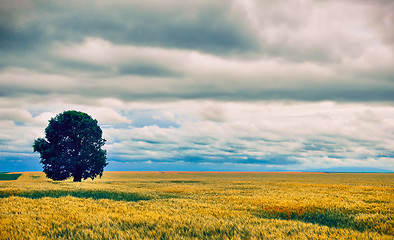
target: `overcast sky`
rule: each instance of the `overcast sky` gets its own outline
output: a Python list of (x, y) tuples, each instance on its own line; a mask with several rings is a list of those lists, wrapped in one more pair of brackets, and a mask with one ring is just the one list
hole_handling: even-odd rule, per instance
[(39, 154), (31, 152), (34, 139), (44, 136), (44, 130), (50, 118), (63, 111), (72, 109), (86, 112), (99, 121), (107, 140), (108, 162), (107, 170), (215, 170), (238, 171), (298, 170), (338, 167), (370, 167), (394, 170), (394, 2), (389, 0), (295, 0), (279, 1), (257, 0), (195, 0), (191, 1), (155, 0), (134, 1), (118, 0), (113, 1), (91, 0), (82, 1), (0, 0), (0, 171), (40, 171)]

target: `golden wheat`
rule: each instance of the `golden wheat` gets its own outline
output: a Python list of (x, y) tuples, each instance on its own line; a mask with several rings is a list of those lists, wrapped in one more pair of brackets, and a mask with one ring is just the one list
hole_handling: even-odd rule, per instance
[(46, 179), (42, 173), (24, 173), (17, 181), (0, 181), (0, 239), (394, 239), (394, 174), (292, 174), (270, 173), (187, 173), (177, 172), (167, 173), (145, 172), (105, 172), (103, 178), (76, 183), (70, 181), (56, 182)]

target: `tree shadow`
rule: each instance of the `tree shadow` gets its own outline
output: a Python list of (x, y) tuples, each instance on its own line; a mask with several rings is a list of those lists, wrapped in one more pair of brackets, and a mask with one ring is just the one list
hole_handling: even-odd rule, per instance
[(0, 181), (7, 181), (12, 180), (16, 180), (23, 174), (16, 174), (4, 173), (0, 173)]
[(94, 190), (33, 190), (30, 191), (6, 191), (0, 192), (0, 198), (3, 198), (12, 196), (27, 197), (25, 198), (37, 199), (46, 197), (55, 198), (65, 197), (70, 196), (80, 198), (89, 198), (97, 200), (100, 199), (106, 199), (118, 201), (130, 201), (134, 202), (142, 200), (149, 200), (154, 198), (143, 194), (138, 193), (122, 192), (116, 191)]

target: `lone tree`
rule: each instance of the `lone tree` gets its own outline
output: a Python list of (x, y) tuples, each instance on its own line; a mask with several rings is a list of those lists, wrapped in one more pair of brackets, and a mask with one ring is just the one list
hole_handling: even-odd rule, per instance
[(82, 112), (71, 110), (59, 114), (50, 120), (45, 132), (46, 138), (40, 138), (36, 139), (33, 145), (34, 152), (40, 152), (40, 163), (43, 164), (43, 170), (48, 178), (55, 180), (64, 180), (72, 176), (75, 182), (80, 182), (82, 178), (85, 179), (89, 178), (94, 179), (98, 174), (101, 178), (105, 166), (109, 163), (106, 162), (106, 150), (101, 149), (106, 140), (102, 138), (102, 131), (97, 121), (87, 114)]

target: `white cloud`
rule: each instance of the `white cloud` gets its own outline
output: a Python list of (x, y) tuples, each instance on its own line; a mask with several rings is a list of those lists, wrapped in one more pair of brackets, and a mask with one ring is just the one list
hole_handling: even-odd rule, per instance
[[(190, 157), (201, 156), (205, 161), (217, 164), (225, 158), (230, 162), (235, 161), (241, 162), (247, 159), (256, 159), (254, 163), (258, 164), (258, 159), (264, 160), (276, 155), (283, 158), (289, 157), (299, 160), (297, 164), (291, 165), (284, 159), (278, 159), (274, 165), (280, 165), (284, 168), (292, 169), (325, 166), (343, 166), (359, 160), (366, 166), (378, 166), (391, 169), (393, 166), (384, 165), (387, 161), (375, 163), (379, 156), (390, 152), (389, 144), (394, 144), (393, 124), (387, 113), (394, 111), (392, 107), (385, 105), (339, 104), (331, 102), (313, 103), (280, 103), (270, 102), (248, 103), (238, 103), (210, 102), (209, 105), (217, 109), (225, 108), (228, 117), (226, 122), (205, 121), (201, 119), (199, 110), (207, 106), (207, 102), (188, 101), (163, 104), (159, 107), (154, 104), (145, 104), (145, 108), (161, 112), (161, 107), (168, 109), (177, 109), (178, 120), (182, 125), (178, 128), (160, 128), (156, 126), (116, 130), (112, 129), (110, 135), (117, 136), (113, 150), (129, 154), (127, 161), (138, 161), (138, 159), (152, 159), (159, 162), (165, 159), (178, 159), (186, 158), (187, 161), (204, 161), (194, 158), (187, 160)], [(370, 164), (373, 159), (375, 165)], [(347, 159), (353, 159), (346, 163)]]
[(33, 91), (41, 92), (50, 91), (61, 91), (68, 90), (73, 87), (76, 87), (78, 82), (77, 80), (72, 78), (60, 75), (52, 74), (47, 74), (24, 69), (16, 68), (11, 68), (4, 71), (0, 72), (0, 82), (1, 86), (5, 89), (9, 88), (10, 93), (17, 93), (18, 89), (29, 89)]
[[(393, 169), (394, 165), (389, 160), (392, 155), (391, 147), (394, 143), (393, 107), (385, 104), (342, 104), (331, 102), (308, 103), (302, 102), (230, 102), (202, 101), (148, 102), (133, 103), (112, 101), (113, 109), (110, 101), (106, 101), (107, 107), (98, 106), (80, 107), (99, 121), (103, 129), (104, 136), (108, 141), (106, 145), (111, 161), (132, 162), (146, 161), (174, 163), (180, 161), (191, 164), (211, 163), (219, 166), (225, 162), (240, 164), (255, 164), (261, 168), (303, 169), (324, 167), (357, 165)], [(44, 107), (31, 105), (28, 109), (53, 109), (49, 112), (35, 113), (35, 117), (18, 126), (12, 120), (3, 120), (0, 125), (2, 130), (1, 141), (6, 143), (0, 151), (30, 153), (32, 141), (38, 137), (44, 137), (44, 129), (49, 119), (58, 113), (59, 106), (55, 104)], [(144, 110), (155, 116), (169, 116), (178, 123), (179, 127), (162, 128), (156, 125), (137, 127), (133, 127), (133, 111)], [(225, 114), (225, 119), (217, 119), (216, 113)], [(114, 109), (121, 106), (122, 114)], [(207, 117), (207, 111), (214, 115)]]
[(183, 166), (220, 166), (226, 169), (241, 167), (247, 170), (251, 166), (294, 169), (299, 168), (361, 165), (393, 169), (394, 121), (393, 117), (394, 71), (393, 3), (385, 0), (369, 1), (329, 1), (307, 0), (273, 1), (263, 0), (207, 1), (125, 1), (105, 2), (93, 0), (81, 5), (75, 1), (69, 5), (23, 1), (23, 4), (5, 1), (0, 12), (0, 52), (0, 151), (10, 153), (14, 160), (19, 150), (21, 158), (31, 153), (31, 140), (42, 136), (49, 119), (59, 113), (71, 109), (84, 111), (96, 118), (103, 128), (110, 157), (115, 161), (162, 163)]
[(80, 107), (79, 109), (82, 111), (90, 112), (89, 113), (93, 118), (98, 120), (99, 124), (116, 124), (125, 123), (130, 124), (131, 120), (126, 118), (126, 117), (119, 114), (116, 110), (106, 107)]
[(22, 122), (27, 122), (31, 120), (32, 118), (31, 114), (28, 111), (24, 109), (12, 108), (7, 108), (3, 109), (0, 109), (0, 120), (8, 120)]

